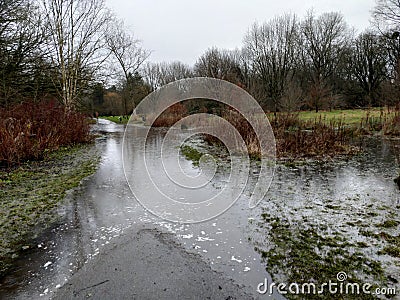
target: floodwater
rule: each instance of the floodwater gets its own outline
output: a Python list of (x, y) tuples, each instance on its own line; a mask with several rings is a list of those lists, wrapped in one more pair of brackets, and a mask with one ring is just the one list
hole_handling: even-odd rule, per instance
[[(381, 252), (386, 248), (398, 244), (398, 239), (400, 235), (400, 191), (393, 179), (399, 175), (400, 139), (384, 139), (377, 137), (366, 137), (360, 142), (363, 152), (351, 158), (344, 158), (325, 163), (311, 162), (295, 165), (278, 164), (272, 185), (265, 199), (261, 205), (250, 213), (254, 219), (250, 226), (253, 232), (252, 239), (254, 245), (263, 252), (271, 251), (275, 245), (270, 242), (273, 231), (271, 224), (275, 219), (286, 224), (288, 231), (306, 233), (309, 229), (324, 238), (331, 238), (343, 244), (344, 250), (351, 254), (355, 253), (367, 259), (381, 264), (386, 280), (387, 287), (395, 288), (397, 297), (400, 291), (400, 263), (398, 255), (390, 255)], [(352, 270), (363, 283), (367, 282), (380, 286), (380, 281), (376, 281), (371, 274), (367, 274), (360, 270)], [(327, 253), (330, 248), (324, 245), (318, 254)], [(283, 274), (274, 274), (276, 279), (285, 280)], [(394, 237), (397, 241), (389, 243), (389, 237)], [(291, 243), (289, 236), (287, 243)], [(271, 220), (268, 224), (265, 219)]]
[[(269, 193), (259, 206), (252, 210), (248, 208), (248, 197), (246, 193), (226, 212), (214, 219), (203, 223), (183, 225), (162, 220), (145, 210), (136, 200), (129, 187), (124, 174), (122, 151), (125, 126), (100, 119), (93, 129), (103, 135), (95, 141), (101, 157), (99, 168), (94, 175), (86, 179), (80, 187), (68, 194), (65, 204), (58, 209), (62, 221), (49, 230), (37, 243), (37, 249), (18, 260), (15, 271), (0, 281), (0, 299), (48, 299), (86, 262), (95, 258), (112, 239), (122, 236), (129, 228), (149, 224), (174, 235), (187, 250), (201, 255), (214, 269), (233, 279), (237, 283), (252, 290), (255, 298), (259, 296), (256, 291), (257, 285), (265, 279), (271, 280), (260, 254), (254, 250), (255, 245), (267, 251), (270, 245), (268, 238), (260, 228), (261, 214), (266, 212), (275, 216), (284, 216), (295, 224), (319, 223), (329, 234), (334, 229), (350, 239), (365, 240), (354, 233), (357, 227), (349, 226), (348, 222), (360, 220), (373, 231), (389, 214), (392, 219), (400, 221), (398, 212), (400, 193), (392, 180), (398, 171), (394, 147), (398, 142), (370, 139), (365, 141), (365, 154), (348, 159), (321, 164), (313, 163), (295, 166), (278, 165)], [(155, 171), (160, 168), (155, 150), (162, 146), (163, 132), (154, 131), (148, 139), (150, 158), (153, 152), (153, 164), (147, 165)], [(201, 196), (209, 197), (222, 188), (218, 181), (227, 182), (226, 175), (222, 169)], [(200, 170), (182, 157), (179, 166), (187, 174), (196, 175)], [(400, 275), (400, 268), (390, 256), (384, 256), (383, 263)], [(134, 139), (141, 136), (142, 128), (136, 127), (127, 133), (134, 145)], [(257, 172), (250, 172), (250, 182), (256, 180)], [(184, 198), (193, 199), (197, 195), (190, 193)], [(327, 209), (327, 205), (337, 208), (333, 212)], [(366, 254), (376, 257), (367, 247)], [(398, 226), (392, 230), (394, 236), (399, 230)], [(133, 160), (141, 152), (136, 150)], [(371, 209), (377, 213), (367, 214)], [(170, 149), (171, 153), (177, 149)]]

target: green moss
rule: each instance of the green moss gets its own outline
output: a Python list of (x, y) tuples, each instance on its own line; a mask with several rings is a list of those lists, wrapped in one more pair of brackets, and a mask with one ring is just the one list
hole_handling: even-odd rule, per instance
[(340, 208), (340, 206), (337, 206), (329, 204), (325, 206), (326, 208), (334, 210), (339, 210)]
[[(362, 283), (362, 278), (358, 277), (360, 273), (366, 274), (373, 277), (379, 283), (384, 277), (384, 271), (380, 263), (367, 258), (367, 257), (358, 251), (350, 250), (352, 245), (343, 237), (335, 235), (333, 236), (323, 236), (318, 233), (319, 228), (315, 227), (311, 227), (306, 229), (291, 226), (287, 221), (277, 218), (271, 223), (272, 229), (269, 233), (269, 238), (273, 247), (265, 251), (256, 246), (256, 249), (267, 262), (267, 270), (274, 278), (276, 274), (284, 274), (286, 282), (292, 282), (303, 283), (312, 282), (318, 285), (335, 279), (339, 272), (345, 272), (349, 276), (348, 282), (357, 283)], [(342, 295), (333, 295), (323, 294), (321, 295), (307, 295), (307, 299), (325, 299), (329, 296), (332, 299), (342, 299)], [(373, 299), (372, 295), (348, 295), (348, 299)], [(290, 295), (286, 295), (290, 299), (302, 299), (302, 296)], [(368, 246), (359, 244), (359, 246)]]
[(382, 223), (377, 225), (379, 227), (386, 228), (390, 228), (397, 227), (399, 224), (400, 223), (394, 220), (386, 220), (386, 221)]
[(360, 234), (367, 237), (377, 240), (381, 240), (387, 243), (395, 246), (400, 247), (400, 235), (394, 236), (390, 234), (383, 231), (379, 233), (373, 233), (370, 231), (368, 231), (360, 230)]
[(360, 248), (368, 248), (368, 244), (364, 242), (357, 242), (357, 246)]
[(386, 254), (391, 256), (394, 257), (400, 258), (400, 247), (395, 246), (392, 245), (385, 247), (383, 250), (379, 251), (379, 254)]
[(200, 159), (203, 155), (204, 154), (194, 148), (184, 144), (180, 147), (181, 153), (187, 158), (185, 159), (191, 160), (194, 166), (199, 166), (199, 163)]
[(13, 259), (18, 256), (23, 246), (30, 243), (43, 230), (58, 220), (54, 210), (65, 196), (66, 191), (78, 186), (81, 180), (94, 172), (98, 163), (98, 158), (92, 145), (82, 145), (69, 148), (64, 148), (52, 153), (48, 153), (43, 161), (35, 162), (28, 162), (10, 171), (0, 171), (0, 251), (0, 275), (8, 270)]

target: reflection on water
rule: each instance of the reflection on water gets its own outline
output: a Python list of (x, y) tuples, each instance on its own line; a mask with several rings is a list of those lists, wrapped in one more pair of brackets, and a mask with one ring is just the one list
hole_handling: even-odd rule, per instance
[[(95, 142), (102, 156), (98, 171), (67, 197), (66, 205), (58, 210), (64, 221), (52, 229), (42, 240), (38, 241), (37, 250), (18, 261), (17, 270), (1, 281), (0, 298), (30, 299), (35, 298), (49, 298), (55, 290), (67, 282), (68, 278), (88, 260), (95, 258), (112, 239), (123, 234), (127, 228), (149, 223), (174, 234), (188, 250), (201, 254), (215, 270), (223, 272), (240, 284), (251, 287), (255, 294), (258, 283), (269, 277), (258, 253), (254, 249), (255, 245), (268, 249), (269, 241), (263, 236), (257, 223), (261, 221), (260, 215), (266, 211), (273, 215), (283, 215), (298, 224), (305, 224), (305, 218), (309, 222), (322, 224), (331, 231), (338, 231), (352, 239), (361, 239), (355, 232), (356, 228), (347, 223), (359, 219), (368, 226), (382, 222), (399, 204), (399, 192), (393, 182), (397, 169), (389, 143), (384, 141), (367, 140), (367, 153), (349, 160), (320, 164), (313, 163), (295, 167), (279, 166), (269, 193), (260, 206), (252, 210), (248, 208), (248, 195), (244, 195), (231, 209), (217, 218), (205, 223), (186, 225), (166, 222), (147, 212), (134, 198), (125, 179), (121, 153), (123, 141), (124, 126), (101, 120), (93, 129), (106, 134)], [(159, 164), (160, 158), (158, 150), (162, 147), (162, 132), (151, 133), (145, 153), (151, 158), (149, 168), (160, 173), (157, 178), (159, 186), (167, 183), (166, 176)], [(141, 136), (141, 127), (136, 127), (128, 134), (132, 141), (126, 152), (133, 167), (142, 154), (136, 147), (134, 139)], [(218, 184), (212, 182), (201, 194), (191, 191), (185, 197), (191, 201), (197, 201), (219, 192)], [(200, 170), (192, 166), (191, 162), (182, 159), (176, 166), (194, 177)], [(225, 175), (219, 172), (214, 180), (227, 181)], [(369, 216), (371, 206), (380, 213)], [(338, 206), (337, 210), (329, 210), (326, 205)], [(167, 192), (173, 195), (176, 191), (167, 186)], [(257, 173), (252, 171), (250, 180), (255, 180)], [(144, 190), (152, 188), (143, 186)]]

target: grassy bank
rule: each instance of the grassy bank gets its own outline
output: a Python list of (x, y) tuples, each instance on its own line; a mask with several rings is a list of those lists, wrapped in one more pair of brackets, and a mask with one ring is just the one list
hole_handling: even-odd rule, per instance
[(98, 118), (108, 120), (115, 123), (120, 124), (126, 124), (129, 122), (134, 123), (139, 123), (137, 124), (144, 123), (144, 122), (141, 116), (137, 115), (135, 116), (129, 115), (131, 116), (124, 116), (120, 115), (122, 116), (101, 116)]
[(279, 113), (275, 116), (272, 112), (267, 114), (268, 118), (272, 121), (277, 118), (281, 118), (287, 115), (296, 116), (299, 122), (305, 125), (319, 123), (329, 126), (333, 124), (342, 126), (348, 129), (354, 130), (356, 134), (360, 135), (365, 134), (375, 134), (380, 133), (384, 135), (392, 135), (396, 136), (400, 135), (400, 107), (386, 108), (380, 108), (361, 109), (343, 110), (321, 111), (317, 113), (314, 111), (302, 111), (290, 113)]
[(30, 243), (35, 238), (46, 228), (55, 222), (58, 217), (55, 210), (65, 196), (67, 191), (79, 185), (82, 179), (94, 173), (99, 158), (92, 143), (65, 148), (47, 154), (42, 161), (26, 162), (10, 170), (0, 170), (0, 256), (0, 275), (4, 274), (11, 267), (13, 259), (17, 258), (23, 251), (29, 251)]
[(124, 116), (101, 116), (99, 118), (111, 121), (115, 123), (122, 124), (127, 124), (129, 120), (129, 115), (128, 117)]

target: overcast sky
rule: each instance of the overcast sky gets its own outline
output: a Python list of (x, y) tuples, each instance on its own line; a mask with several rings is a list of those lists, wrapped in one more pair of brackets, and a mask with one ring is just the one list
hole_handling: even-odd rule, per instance
[(244, 36), (248, 29), (255, 21), (262, 22), (267, 21), (275, 16), (288, 12), (296, 13), (300, 17), (304, 16), (307, 10), (313, 8), (316, 14), (327, 12), (338, 11), (343, 14), (348, 25), (362, 31), (370, 26), (371, 12), (375, 4), (375, 0), (246, 0), (106, 0), (106, 4), (118, 16), (123, 19), (127, 27), (134, 32), (135, 36), (142, 41), (144, 48), (151, 50), (150, 60), (155, 62), (180, 60), (185, 63), (192, 65), (205, 50), (213, 46), (220, 48), (233, 49), (241, 47)]

